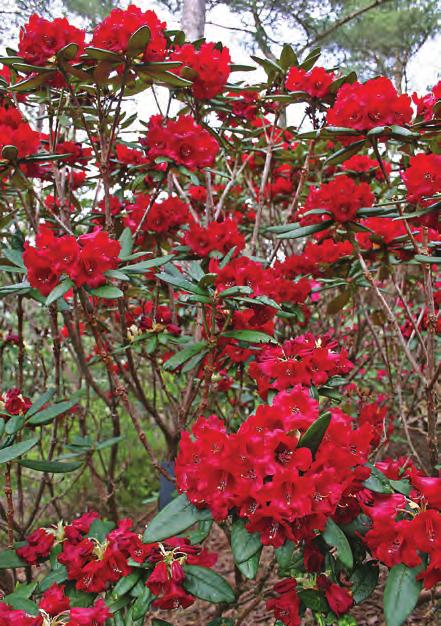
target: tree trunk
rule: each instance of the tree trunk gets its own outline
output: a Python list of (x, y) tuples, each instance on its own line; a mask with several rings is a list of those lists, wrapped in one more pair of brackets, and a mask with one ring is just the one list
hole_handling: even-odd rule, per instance
[(187, 38), (192, 41), (202, 38), (204, 36), (206, 12), (206, 0), (183, 0), (182, 18), (181, 23), (182, 29), (185, 33)]

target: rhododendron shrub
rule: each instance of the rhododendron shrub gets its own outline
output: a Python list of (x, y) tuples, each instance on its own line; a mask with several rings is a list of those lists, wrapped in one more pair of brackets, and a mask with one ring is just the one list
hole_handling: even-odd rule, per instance
[[(30, 17), (0, 71), (1, 189), (0, 468), (3, 479), (0, 626), (108, 626), (202, 622), (208, 626), (255, 623), (264, 610), (269, 624), (365, 624), (360, 607), (378, 587), (383, 592), (386, 626), (398, 626), (441, 585), (441, 485), (439, 447), (441, 296), (441, 91), (438, 83), (425, 94), (402, 94), (387, 76), (360, 82), (355, 75), (321, 66), (317, 50), (299, 59), (288, 44), (274, 62), (253, 57), (262, 72), (256, 79), (251, 67), (237, 66), (222, 43), (186, 40), (184, 33), (169, 29), (160, 14), (131, 5), (115, 9), (88, 34), (62, 18)], [(138, 113), (129, 116), (129, 101), (136, 97)]]

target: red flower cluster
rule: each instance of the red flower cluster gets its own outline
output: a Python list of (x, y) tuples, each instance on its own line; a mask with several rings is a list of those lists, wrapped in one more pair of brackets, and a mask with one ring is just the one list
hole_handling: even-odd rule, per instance
[(286, 89), (296, 92), (301, 91), (305, 92), (312, 97), (317, 98), (322, 98), (326, 96), (330, 86), (334, 79), (334, 73), (326, 71), (323, 67), (316, 66), (312, 70), (308, 71), (301, 68), (291, 67), (288, 73), (285, 85)]
[(334, 263), (345, 257), (350, 257), (353, 253), (353, 245), (348, 241), (336, 242), (329, 238), (317, 243), (309, 240), (305, 246), (302, 254), (288, 256), (285, 260), (277, 265), (281, 272), (288, 278), (293, 278), (297, 276), (310, 274), (314, 276), (319, 276), (323, 274), (323, 270), (327, 268), (330, 264)]
[(92, 515), (87, 514), (64, 529), (64, 539), (61, 552), (57, 557), (59, 562), (66, 566), (68, 576), (70, 580), (74, 580), (77, 589), (98, 594), (131, 572), (132, 568), (127, 564), (130, 557), (138, 561), (143, 562), (146, 552), (146, 545), (141, 542), (140, 536), (131, 530), (132, 522), (128, 519), (121, 520), (117, 528), (109, 532), (104, 540), (100, 541), (90, 535)]
[(152, 605), (165, 610), (175, 609), (179, 607), (186, 608), (194, 603), (194, 597), (186, 592), (182, 586), (185, 576), (183, 565), (196, 565), (206, 567), (210, 567), (216, 563), (217, 559), (216, 553), (211, 553), (197, 545), (192, 545), (188, 539), (179, 537), (173, 537), (160, 544), (151, 544), (147, 562), (154, 563), (154, 568), (145, 584), (156, 597)]
[(422, 554), (428, 555), (429, 562), (418, 577), (424, 579), (424, 587), (429, 589), (441, 581), (441, 477), (423, 477), (405, 458), (401, 462), (389, 462), (377, 463), (376, 467), (392, 480), (409, 479), (411, 486), (408, 496), (397, 493), (392, 495), (371, 493), (367, 503), (362, 504), (363, 510), (372, 520), (372, 527), (363, 538), (373, 556), (389, 567), (402, 563), (410, 567), (416, 567), (422, 563)]
[(32, 130), (30, 126), (24, 119), (19, 110), (13, 107), (7, 108), (0, 108), (0, 162), (1, 160), (1, 151), (4, 146), (11, 145), (16, 147), (18, 151), (18, 157), (23, 158), (38, 151), (40, 140), (40, 134), (36, 131)]
[[(53, 547), (59, 545), (62, 549), (57, 555), (57, 560), (66, 567), (69, 579), (75, 582), (76, 589), (90, 593), (101, 593), (132, 572), (132, 567), (127, 563), (131, 559), (151, 570), (146, 585), (156, 597), (153, 606), (166, 610), (192, 605), (194, 597), (185, 592), (182, 586), (185, 577), (184, 564), (211, 567), (217, 561), (217, 555), (191, 543), (187, 538), (172, 537), (161, 543), (144, 544), (140, 536), (131, 530), (132, 522), (128, 519), (120, 520), (117, 527), (99, 540), (94, 537), (94, 523), (99, 522), (99, 515), (90, 511), (64, 527), (60, 524), (54, 529), (40, 528), (30, 535), (25, 546), (17, 550), (17, 554), (32, 566), (48, 558)], [(99, 599), (91, 609), (71, 608), (70, 601), (64, 594), (64, 586), (53, 585), (42, 597), (39, 608), (52, 618), (70, 612), (69, 626), (102, 625), (109, 616), (106, 605)], [(40, 626), (42, 622), (38, 621), (28, 623), (34, 626)], [(22, 622), (27, 626), (28, 622)]]
[(338, 616), (345, 614), (353, 605), (353, 599), (349, 590), (335, 583), (332, 583), (330, 579), (322, 574), (317, 577), (317, 585), (319, 589), (323, 590), (331, 610)]
[(193, 252), (202, 257), (208, 256), (213, 252), (221, 253), (221, 255), (225, 255), (231, 248), (236, 247), (235, 254), (237, 254), (245, 247), (245, 238), (239, 231), (235, 222), (231, 219), (227, 219), (222, 222), (212, 222), (205, 228), (194, 222), (192, 222), (189, 229), (184, 236), (184, 243), (190, 247)]
[(49, 556), (56, 539), (56, 533), (51, 529), (39, 528), (30, 534), (26, 539), (26, 544), (16, 550), (18, 556), (31, 565), (35, 565), (40, 561), (45, 559)]
[(124, 218), (124, 224), (130, 228), (134, 233), (143, 219), (140, 232), (150, 232), (160, 234), (173, 234), (189, 221), (189, 209), (187, 204), (175, 196), (171, 196), (163, 200), (154, 202), (148, 194), (139, 194), (135, 199), (135, 203), (127, 205), (127, 217)]
[(147, 330), (151, 330), (156, 332), (160, 332), (164, 330), (171, 334), (178, 335), (181, 333), (181, 327), (173, 322), (173, 314), (171, 309), (165, 305), (156, 305), (150, 300), (130, 309), (126, 316), (126, 321), (129, 328), (129, 332), (134, 331), (135, 335), (138, 329), (143, 332)]
[(68, 235), (57, 237), (52, 229), (44, 225), (40, 227), (36, 237), (36, 247), (32, 246), (26, 241), (23, 260), (28, 272), (28, 278), (31, 286), (39, 290), (46, 297), (58, 283), (62, 275), (68, 275), (78, 287), (84, 285), (94, 288), (106, 282), (104, 274), (108, 270), (117, 268), (119, 261), (118, 255), (122, 247), (118, 241), (110, 239), (109, 235), (98, 228), (88, 234), (76, 238)]
[[(194, 96), (198, 99), (210, 99), (222, 92), (227, 82), (230, 72), (230, 64), (231, 60), (229, 51), (227, 47), (218, 48), (216, 44), (210, 42), (202, 44), (199, 49), (195, 48), (192, 44), (185, 44), (173, 51), (170, 57), (170, 61), (178, 61), (192, 70), (190, 77), (193, 83), (192, 90)], [(173, 72), (181, 74), (182, 70), (179, 68)]]
[(49, 624), (62, 624), (66, 626), (103, 626), (111, 615), (107, 606), (102, 599), (98, 599), (92, 607), (88, 608), (79, 608), (81, 607), (70, 608), (70, 599), (64, 593), (64, 587), (54, 583), (43, 595), (38, 606), (40, 610), (41, 614), (37, 617), (29, 615), (24, 611), (14, 609), (4, 603), (0, 603), (0, 626), (45, 626)]
[(137, 166), (147, 164), (150, 162), (140, 150), (133, 149), (123, 144), (118, 144), (115, 149), (116, 153), (117, 160), (121, 163), (125, 165), (135, 165)]
[(296, 592), (297, 582), (294, 578), (287, 578), (279, 582), (274, 585), (274, 591), (278, 597), (267, 600), (266, 604), (266, 608), (274, 612), (274, 617), (286, 626), (300, 626), (300, 617), (299, 613), (300, 605), (300, 600)]
[(412, 117), (411, 98), (405, 94), (399, 96), (390, 79), (383, 77), (378, 77), (363, 83), (344, 84), (338, 91), (334, 105), (327, 113), (327, 123), (334, 126), (350, 128), (360, 131), (366, 131), (378, 126), (395, 125), (402, 125), (410, 122)]
[(409, 167), (402, 173), (402, 177), (407, 189), (409, 202), (417, 203), (425, 207), (433, 204), (437, 199), (430, 198), (436, 194), (441, 194), (441, 155), (437, 154), (425, 154), (421, 153), (410, 158)]
[(37, 66), (43, 66), (50, 62), (54, 61), (55, 55), (63, 48), (69, 44), (77, 44), (78, 50), (74, 58), (77, 59), (84, 49), (85, 32), (69, 24), (67, 18), (57, 18), (52, 21), (47, 20), (33, 13), (26, 25), (21, 28), (19, 38), (19, 43), (18, 54), (30, 64)]
[(433, 88), (431, 92), (422, 97), (419, 97), (414, 93), (412, 97), (413, 102), (417, 105), (417, 116), (421, 116), (424, 121), (429, 121), (435, 117), (439, 117), (439, 111), (436, 115), (434, 107), (441, 99), (441, 80)]
[[(366, 155), (355, 155), (341, 163), (341, 169), (350, 173), (359, 174), (367, 174), (374, 173), (377, 180), (382, 181), (384, 180), (384, 176), (377, 160), (373, 159)], [(392, 168), (390, 162), (382, 162), (387, 174), (390, 174)]]
[(148, 157), (153, 160), (157, 157), (168, 157), (178, 165), (182, 165), (191, 170), (212, 166), (219, 149), (218, 143), (210, 133), (195, 122), (194, 117), (181, 115), (175, 120), (169, 119), (164, 123), (162, 116), (156, 115), (149, 118), (148, 131), (144, 142), (148, 149)]
[[(353, 469), (367, 460), (373, 430), (369, 424), (352, 431), (350, 416), (334, 411), (330, 424), (314, 458), (309, 448), (303, 447), (301, 437), (318, 416), (318, 402), (312, 399), (306, 389), (296, 387), (290, 391), (277, 394), (271, 406), (261, 405), (254, 414), (243, 423), (236, 434), (228, 434), (222, 421), (215, 416), (199, 418), (193, 427), (191, 436), (188, 432), (183, 432), (176, 467), (177, 485), (197, 507), (208, 506), (216, 520), (223, 520), (233, 508), (241, 518), (245, 518), (247, 530), (260, 533), (262, 545), (281, 546), (287, 538), (295, 542), (315, 538), (315, 530), (323, 530), (329, 516), (334, 515), (338, 504), (358, 483), (370, 473), (363, 468)], [(359, 509), (350, 512), (355, 518)]]
[(236, 286), (248, 286), (252, 291), (248, 297), (267, 296), (279, 303), (283, 302), (300, 303), (305, 301), (311, 290), (309, 281), (305, 279), (295, 282), (286, 279), (280, 268), (264, 268), (261, 263), (244, 256), (240, 256), (221, 268), (216, 260), (210, 262), (209, 271), (218, 274), (215, 282), (216, 288), (220, 291)]
[(332, 376), (346, 374), (352, 369), (353, 365), (347, 358), (347, 350), (343, 348), (340, 353), (336, 352), (337, 343), (328, 336), (316, 337), (309, 333), (286, 341), (281, 346), (264, 348), (255, 360), (249, 365), (249, 375), (257, 380), (260, 392), (263, 392), (270, 388), (281, 390), (290, 388), (298, 384), (306, 386), (317, 385), (324, 385)]
[[(21, 392), (20, 389), (15, 387), (8, 390), (0, 394), (0, 418), (7, 419), (11, 415), (24, 415), (32, 405), (31, 401), (28, 397), (24, 397)], [(2, 412), (6, 410), (6, 414)]]
[[(368, 184), (364, 182), (358, 184), (351, 178), (344, 175), (335, 178), (328, 183), (324, 183), (320, 187), (311, 189), (309, 193), (302, 211), (301, 215), (313, 209), (322, 209), (330, 212), (335, 221), (341, 222), (345, 222), (354, 220), (358, 209), (364, 207), (371, 207), (375, 199)], [(303, 217), (302, 216), (301, 223), (314, 223), (317, 221), (322, 221), (322, 216), (312, 215)]]
[(166, 54), (166, 39), (164, 33), (166, 26), (166, 22), (161, 22), (155, 12), (150, 10), (144, 12), (138, 7), (134, 5), (129, 5), (127, 9), (113, 9), (110, 13), (94, 30), (91, 45), (100, 48), (122, 54), (126, 53), (130, 37), (142, 26), (147, 26), (152, 34), (143, 54), (143, 61), (164, 61)]

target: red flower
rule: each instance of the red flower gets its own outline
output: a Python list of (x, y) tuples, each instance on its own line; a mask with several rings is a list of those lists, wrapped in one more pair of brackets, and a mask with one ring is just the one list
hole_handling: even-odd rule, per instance
[(154, 116), (150, 118), (148, 131), (145, 139), (145, 143), (148, 149), (148, 155), (151, 160), (161, 156), (165, 156), (171, 159), (178, 165), (183, 165), (191, 170), (212, 166), (219, 149), (218, 144), (209, 132), (196, 123), (193, 117), (181, 115), (176, 120), (168, 119), (164, 125), (162, 116)]
[(235, 253), (239, 253), (245, 247), (245, 238), (238, 230), (236, 223), (232, 219), (227, 219), (222, 222), (212, 222), (205, 228), (193, 222), (184, 237), (184, 243), (190, 247), (193, 252), (202, 257), (208, 256), (211, 252), (215, 251), (225, 255), (231, 248), (236, 247)]
[(402, 125), (408, 123), (412, 119), (411, 99), (407, 94), (399, 95), (389, 78), (380, 77), (369, 80), (362, 84), (358, 82), (351, 84), (346, 83), (338, 90), (334, 106), (327, 112), (327, 123), (334, 126), (350, 128), (360, 131), (366, 131), (378, 126), (395, 125)]
[(121, 249), (121, 245), (118, 241), (110, 239), (109, 235), (98, 228), (91, 233), (78, 238), (81, 248), (78, 260), (78, 265), (72, 273), (73, 280), (79, 286), (85, 284), (90, 287), (96, 287), (106, 282), (104, 273), (110, 269), (114, 269), (118, 266), (119, 260), (118, 256)]
[(297, 582), (293, 579), (286, 579), (274, 585), (274, 590), (278, 595), (278, 597), (267, 600), (266, 605), (267, 609), (272, 610), (276, 619), (281, 621), (286, 626), (299, 626), (301, 622), (299, 613), (300, 605), (300, 600), (296, 591)]
[(408, 197), (409, 201), (421, 204), (423, 206), (428, 206), (436, 201), (430, 197), (441, 192), (441, 155), (437, 154), (424, 154), (422, 153), (410, 158), (409, 167), (402, 173), (402, 177), (407, 189)]
[(19, 43), (18, 54), (26, 60), (31, 65), (43, 66), (52, 61), (57, 53), (68, 44), (75, 44), (79, 47), (74, 59), (77, 59), (84, 49), (85, 32), (69, 24), (67, 18), (57, 18), (52, 21), (47, 20), (33, 13), (26, 25), (21, 28), (19, 38)]
[[(224, 47), (219, 49), (216, 44), (205, 42), (197, 49), (191, 44), (186, 44), (174, 50), (170, 57), (170, 61), (180, 61), (185, 66), (191, 68), (191, 79), (193, 83), (192, 90), (195, 97), (199, 99), (210, 99), (222, 92), (227, 82), (230, 72), (230, 54), (228, 48)], [(179, 67), (175, 72), (180, 74), (182, 72)]]
[(147, 26), (151, 34), (150, 39), (142, 55), (144, 61), (164, 61), (166, 54), (166, 41), (164, 33), (166, 26), (166, 22), (161, 22), (155, 12), (150, 10), (144, 12), (138, 7), (132, 4), (126, 9), (113, 9), (111, 13), (94, 29), (91, 45), (100, 48), (122, 54), (126, 54), (129, 39), (137, 30), (143, 26)]
[[(324, 183), (320, 187), (311, 189), (307, 198), (303, 209), (301, 215), (313, 209), (321, 209), (329, 211), (337, 222), (345, 222), (354, 220), (358, 209), (364, 207), (371, 207), (375, 199), (368, 184), (364, 182), (357, 185), (353, 179), (345, 175), (337, 177), (329, 183)], [(301, 224), (314, 223), (317, 221), (317, 215), (307, 216), (301, 219)], [(322, 216), (318, 216), (318, 221), (321, 221)]]
[(322, 98), (327, 95), (328, 90), (334, 79), (334, 72), (328, 72), (322, 67), (315, 67), (308, 72), (301, 68), (291, 67), (288, 73), (285, 85), (289, 91), (303, 91), (312, 97), (317, 98)]
[(50, 533), (44, 528), (39, 528), (29, 535), (26, 539), (26, 545), (17, 549), (17, 555), (31, 565), (37, 564), (39, 560), (44, 559), (48, 557), (55, 542), (55, 538), (54, 534)]
[(127, 217), (123, 219), (125, 225), (135, 232), (142, 220), (141, 232), (148, 232), (171, 235), (188, 222), (189, 216), (189, 209), (187, 204), (175, 196), (171, 196), (163, 200), (152, 203), (151, 197), (146, 194), (141, 194), (136, 197), (134, 204), (127, 204)]
[(102, 599), (98, 599), (91, 608), (72, 608), (70, 614), (70, 620), (66, 626), (103, 626), (107, 620), (112, 616), (106, 604)]
[(317, 581), (319, 589), (323, 589), (325, 592), (326, 598), (331, 609), (337, 616), (345, 614), (353, 605), (353, 599), (349, 590), (337, 584), (333, 583), (324, 575), (318, 575)]
[[(0, 395), (0, 407), (2, 403), (5, 410), (11, 415), (24, 415), (28, 410), (31, 406), (31, 401), (28, 397), (24, 397), (21, 392), (19, 388), (12, 388)], [(2, 416), (1, 409), (0, 410), (0, 416)]]
[(18, 109), (12, 107), (6, 108), (0, 108), (0, 154), (3, 147), (7, 145), (12, 145), (16, 147), (18, 151), (18, 157), (23, 158), (38, 151), (40, 140), (40, 133), (31, 129), (29, 125), (24, 119)]
[(46, 297), (58, 283), (62, 274), (66, 274), (74, 281), (77, 286), (86, 285), (90, 287), (97, 287), (105, 282), (105, 272), (118, 266), (121, 246), (118, 241), (110, 239), (109, 235), (98, 228), (89, 234), (80, 236), (77, 241), (73, 236), (56, 237), (51, 229), (43, 224), (37, 234), (35, 248), (26, 241), (23, 259), (28, 272), (28, 278), (31, 286), (36, 288)]
[(55, 616), (70, 609), (70, 601), (68, 597), (64, 595), (64, 587), (54, 583), (50, 588), (45, 591), (39, 603), (39, 608), (43, 610), (51, 616)]

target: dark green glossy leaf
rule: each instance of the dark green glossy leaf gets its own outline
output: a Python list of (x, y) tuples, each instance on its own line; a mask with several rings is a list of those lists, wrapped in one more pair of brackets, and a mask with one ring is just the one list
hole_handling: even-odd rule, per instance
[(192, 565), (184, 565), (185, 577), (183, 584), (185, 590), (196, 597), (209, 602), (216, 603), (233, 603), (235, 600), (235, 595), (229, 583), (221, 576), (209, 568)]
[(199, 521), (206, 521), (212, 519), (210, 511), (206, 509), (199, 510), (192, 504), (188, 500), (186, 494), (181, 494), (160, 511), (151, 521), (148, 525), (144, 533), (143, 540), (146, 544), (164, 540), (172, 536), (177, 535)]
[(420, 568), (410, 568), (403, 564), (395, 565), (390, 571), (386, 583), (384, 594), (384, 612), (387, 626), (401, 626), (416, 606), (423, 582), (415, 580)]
[(331, 518), (329, 518), (322, 536), (328, 545), (335, 548), (337, 552), (337, 556), (343, 565), (349, 569), (353, 568), (353, 556), (351, 548), (347, 538), (343, 531), (340, 528)]
[(13, 460), (21, 456), (33, 448), (38, 442), (38, 437), (36, 437), (7, 447), (0, 450), (0, 463), (5, 463)]

